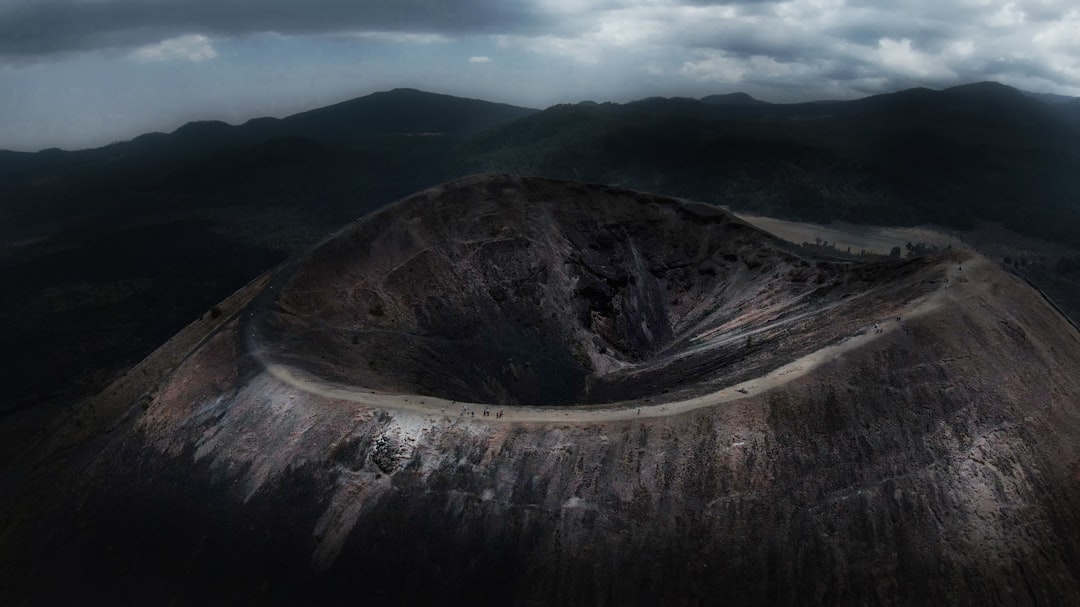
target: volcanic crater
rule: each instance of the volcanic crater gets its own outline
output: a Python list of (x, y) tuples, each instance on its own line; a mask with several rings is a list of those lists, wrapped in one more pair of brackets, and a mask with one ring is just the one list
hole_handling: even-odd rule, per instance
[(257, 348), (268, 361), (340, 386), (387, 393), (423, 395), (458, 401), (504, 405), (559, 406), (689, 399), (761, 375), (861, 330), (932, 288), (933, 276), (913, 281), (908, 278), (929, 266), (926, 259), (855, 262), (816, 258), (714, 207), (605, 186), (506, 176), (475, 176), (426, 191), (349, 225), (280, 273), (249, 330)]
[[(819, 258), (761, 232), (716, 208), (609, 187), (530, 178), (481, 175), (430, 189), (348, 226), (308, 254), (263, 275), (219, 304), (219, 313), (193, 322), (29, 453), (20, 475), (0, 477), (0, 604), (356, 604), (358, 598), (389, 605), (1078, 605), (1080, 596), (1080, 335), (1039, 292), (987, 259), (962, 251), (865, 263)], [(448, 406), (450, 400), (506, 404), (505, 416), (475, 416)]]

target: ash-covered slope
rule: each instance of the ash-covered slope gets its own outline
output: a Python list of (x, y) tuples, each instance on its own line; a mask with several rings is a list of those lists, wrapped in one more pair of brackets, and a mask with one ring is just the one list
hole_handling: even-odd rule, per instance
[[(486, 176), (449, 184), (375, 215), (224, 302), (219, 329), (192, 327), (94, 403), (108, 434), (72, 427), (0, 489), (0, 600), (31, 603), (334, 604), (1076, 604), (1080, 599), (1080, 389), (1080, 336), (1036, 292), (982, 258), (953, 256), (871, 266), (812, 259), (720, 213), (670, 200), (594, 186)], [(453, 395), (490, 396), (505, 416), (462, 415)], [(572, 390), (546, 387), (564, 368), (581, 378)], [(470, 331), (471, 347), (434, 347), (457, 338), (448, 331)], [(570, 400), (618, 403), (553, 407), (565, 390)], [(569, 352), (565, 368), (552, 364), (557, 352)], [(751, 353), (729, 349), (727, 333)]]

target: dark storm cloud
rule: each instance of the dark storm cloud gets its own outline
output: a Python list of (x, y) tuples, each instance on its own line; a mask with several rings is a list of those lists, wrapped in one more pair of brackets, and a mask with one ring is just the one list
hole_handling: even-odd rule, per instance
[(782, 0), (740, 0), (736, 1), (726, 0), (687, 0), (679, 3), (686, 6), (741, 6), (768, 5), (775, 4)]
[(736, 10), (694, 15), (683, 31), (692, 34), (684, 39), (696, 55), (681, 64), (681, 74), (699, 81), (732, 87), (753, 84), (779, 91), (804, 88), (839, 95), (875, 93), (917, 86), (938, 87), (989, 79), (1038, 90), (1078, 90), (1080, 82), (1080, 11), (1073, 0), (1018, 0), (1000, 3), (938, 0), (789, 0), (776, 4), (735, 6)]
[(1019, 73), (1031, 78), (1053, 81), (1057, 76), (1056, 72), (1046, 64), (1033, 58), (1025, 57), (995, 57), (980, 62), (971, 69), (973, 75), (972, 80), (999, 80), (1002, 75)]
[[(631, 95), (635, 91), (729, 91), (755, 84), (755, 91), (779, 100), (854, 96), (915, 86), (941, 86), (990, 79), (1025, 88), (1069, 94), (1080, 93), (1080, 11), (1073, 0), (810, 0), (183, 0), (0, 0), (0, 67), (38, 62), (60, 64), (80, 52), (114, 47), (124, 53), (86, 53), (141, 64), (184, 61), (235, 70), (235, 49), (258, 39), (271, 46), (288, 44), (293, 58), (329, 40), (324, 34), (344, 34), (327, 53), (356, 53), (355, 46), (336, 44), (342, 39), (379, 48), (365, 70), (407, 76), (418, 87), (439, 79), (447, 69), (433, 67), (445, 53), (460, 53), (462, 66), (472, 57), (487, 57), (468, 65), (488, 65), (488, 71), (470, 70), (475, 79), (504, 66), (513, 71), (485, 83), (506, 83), (508, 74), (532, 91), (557, 90), (569, 98), (582, 86), (595, 97)], [(287, 35), (280, 37), (243, 36), (266, 32)], [(395, 58), (377, 65), (380, 56)]]
[(712, 49), (739, 56), (768, 56), (780, 62), (812, 57), (820, 59), (842, 58), (844, 46), (875, 47), (882, 38), (907, 38), (917, 40), (920, 45), (950, 38), (947, 28), (923, 23), (875, 10), (850, 11), (843, 8), (828, 9), (811, 2), (796, 1), (782, 3), (756, 3), (742, 4), (695, 2), (694, 6), (720, 6), (734, 8), (733, 12), (720, 15), (696, 15), (673, 28), (671, 43), (697, 49)]
[(874, 46), (883, 38), (901, 39), (906, 38), (915, 41), (920, 48), (938, 46), (956, 38), (956, 32), (946, 24), (934, 23), (921, 23), (894, 18), (886, 21), (872, 20), (854, 22), (826, 28), (823, 33), (837, 39), (865, 46)]
[(350, 30), (428, 32), (451, 34), (526, 32), (545, 26), (548, 19), (525, 3), (499, 0), (393, 0), (310, 0), (303, 2), (284, 0), (171, 0), (64, 1), (26, 2), (8, 0), (0, 3), (0, 55), (27, 56), (119, 46), (136, 46), (191, 32), (226, 35), (271, 31), (284, 34), (324, 33)]

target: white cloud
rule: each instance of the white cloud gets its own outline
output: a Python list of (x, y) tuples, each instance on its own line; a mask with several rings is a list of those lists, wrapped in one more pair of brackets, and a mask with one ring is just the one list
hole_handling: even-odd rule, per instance
[(909, 77), (926, 78), (940, 78), (954, 75), (942, 62), (941, 57), (922, 52), (914, 48), (910, 39), (905, 38), (898, 40), (883, 38), (878, 41), (878, 48), (874, 56), (880, 66), (892, 71)]
[(447, 43), (452, 40), (449, 36), (435, 33), (419, 33), (403, 32), (381, 31), (368, 31), (364, 32), (356, 32), (351, 34), (352, 37), (375, 42), (397, 44), (432, 44)]
[(183, 60), (194, 62), (202, 62), (216, 58), (218, 54), (207, 37), (199, 34), (189, 34), (166, 40), (155, 44), (144, 46), (132, 51), (131, 58), (139, 62), (147, 63), (152, 62)]
[(740, 59), (719, 51), (702, 51), (698, 59), (685, 62), (679, 72), (701, 82), (739, 83), (748, 72), (748, 66)]
[(491, 57), (485, 56), (471, 56), (468, 60), (469, 63), (477, 64), (482, 63), (490, 63), (493, 61)]
[(496, 36), (496, 43), (501, 48), (519, 48), (536, 54), (566, 57), (577, 63), (589, 65), (600, 63), (603, 49), (594, 42), (583, 38), (566, 37), (549, 35), (539, 36), (515, 36)]
[[(646, 57), (669, 52), (663, 45), (669, 44), (679, 25), (707, 13), (730, 12), (731, 7), (700, 7), (666, 6), (674, 0), (659, 0), (640, 2), (629, 0), (607, 0), (594, 3), (590, 17), (579, 17), (572, 19), (557, 33), (537, 35), (497, 35), (496, 40), (500, 47), (518, 48), (534, 54), (568, 58), (581, 65), (597, 65), (609, 59), (624, 60), (630, 55)], [(578, 3), (549, 0), (547, 4), (564, 12), (576, 14), (585, 10)]]
[(1075, 9), (1062, 16), (1060, 20), (1046, 24), (1035, 34), (1032, 41), (1037, 48), (1050, 50), (1076, 53), (1080, 51), (1080, 9)]
[[(416, 11), (433, 0), (415, 0), (407, 11), (394, 3), (364, 3), (364, 9), (346, 9), (335, 0), (312, 0), (327, 11), (295, 8), (288, 0), (266, 0), (280, 9), (264, 20), (261, 12), (235, 13), (213, 9), (211, 0), (190, 0), (219, 36), (278, 30), (297, 36), (319, 33), (403, 46), (454, 45), (469, 37), (483, 37), (503, 48), (554, 59), (539, 68), (544, 74), (566, 68), (597, 71), (605, 82), (616, 82), (620, 76), (649, 83), (662, 71), (673, 85), (723, 81), (763, 83), (813, 97), (823, 91), (849, 94), (919, 85), (937, 86), (988, 79), (1044, 78), (1060, 89), (1080, 87), (1076, 0), (549, 0), (461, 0), (467, 9)], [(131, 56), (144, 62), (177, 59), (202, 61), (217, 55), (205, 37), (183, 36), (138, 49)], [(510, 54), (498, 61), (503, 65), (519, 59)], [(474, 55), (468, 63), (486, 63), (482, 55)], [(97, 0), (55, 0), (94, 4)], [(110, 47), (123, 46), (110, 38)], [(131, 25), (132, 32), (147, 31)]]
[(1032, 38), (1033, 45), (1041, 55), (1042, 62), (1050, 73), (1073, 83), (1073, 90), (1080, 88), (1080, 10), (1074, 8), (1057, 21), (1046, 25)]
[(974, 41), (966, 39), (960, 39), (952, 42), (947, 46), (946, 53), (951, 56), (959, 58), (964, 58), (972, 56), (976, 50), (976, 46)]
[(735, 56), (718, 50), (701, 51), (698, 59), (684, 63), (679, 72), (701, 82), (739, 83), (750, 78), (759, 81), (796, 76), (815, 68), (790, 62), (782, 62), (772, 57), (757, 55), (746, 57)]
[(1023, 24), (1026, 20), (1026, 12), (1014, 2), (1008, 2), (996, 13), (989, 19), (989, 25), (997, 27), (1014, 27)]

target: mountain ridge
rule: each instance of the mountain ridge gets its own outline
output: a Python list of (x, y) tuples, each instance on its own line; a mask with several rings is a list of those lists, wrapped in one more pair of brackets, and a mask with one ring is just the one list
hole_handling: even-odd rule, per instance
[(709, 95), (701, 98), (702, 102), (718, 105), (727, 105), (766, 104), (767, 102), (757, 99), (746, 93), (740, 92), (733, 92), (735, 93)]
[[(254, 117), (235, 124), (215, 119), (200, 119), (187, 122), (171, 131), (150, 131), (136, 136), (128, 140), (121, 140), (95, 147), (70, 150), (53, 147), (32, 151), (19, 151), (0, 148), (0, 154), (29, 154), (62, 152), (69, 153), (101, 149), (146, 138), (151, 138), (183, 132), (201, 124), (218, 124), (249, 131), (267, 131), (279, 123), (300, 122), (307, 118), (352, 109), (372, 101), (392, 97), (396, 100), (425, 97), (431, 100), (455, 100), (473, 102), (505, 109), (509, 114), (520, 113), (524, 115), (544, 110), (500, 102), (427, 91), (410, 87), (399, 87), (347, 99), (327, 105), (296, 112), (280, 118), (272, 117)], [(886, 93), (878, 93), (859, 98), (846, 100), (827, 100), (775, 103), (761, 100), (741, 91), (711, 94), (694, 100), (711, 105), (728, 106), (762, 106), (767, 105), (788, 107), (842, 104), (908, 93), (914, 91), (934, 93), (943, 93), (974, 89), (984, 91), (994, 88), (1014, 90), (1045, 105), (1056, 106), (1080, 103), (1080, 97), (1047, 93), (1038, 93), (1027, 91), (992, 81), (985, 81), (935, 89), (917, 87)], [(600, 102), (581, 102), (597, 105), (624, 105), (654, 100), (694, 99), (686, 97), (671, 97), (658, 96), (620, 103), (610, 101)], [(301, 135), (290, 131), (290, 135)]]

